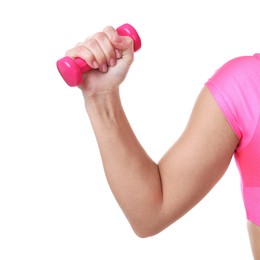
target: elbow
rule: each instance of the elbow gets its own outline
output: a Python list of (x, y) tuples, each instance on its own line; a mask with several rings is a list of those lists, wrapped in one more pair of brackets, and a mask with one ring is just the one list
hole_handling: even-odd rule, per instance
[(174, 222), (177, 220), (172, 218), (171, 218), (166, 214), (162, 210), (161, 206), (155, 210), (155, 206), (152, 211), (150, 210), (142, 211), (142, 213), (137, 214), (128, 218), (128, 220), (135, 234), (140, 238), (146, 238), (154, 236), (160, 233), (161, 232)]
[(160, 232), (156, 232), (144, 231), (140, 231), (142, 232), (136, 231), (134, 229), (135, 234), (140, 238), (146, 238), (154, 236), (158, 234)]
[(159, 232), (151, 230), (147, 230), (141, 229), (143, 230), (139, 229), (141, 230), (137, 229), (139, 230), (136, 229), (133, 229), (135, 234), (140, 238), (146, 238), (151, 237), (157, 235), (160, 231)]
[(138, 221), (129, 222), (135, 234), (140, 238), (146, 238), (154, 236), (160, 233), (165, 229), (176, 222), (179, 218), (177, 216), (169, 218), (161, 216), (157, 214), (153, 217), (152, 218), (150, 213), (149, 218), (143, 218)]
[(155, 225), (148, 224), (150, 225), (144, 224), (140, 224), (138, 225), (131, 225), (134, 232), (139, 238), (146, 238), (154, 236), (158, 234), (166, 228), (160, 225)]

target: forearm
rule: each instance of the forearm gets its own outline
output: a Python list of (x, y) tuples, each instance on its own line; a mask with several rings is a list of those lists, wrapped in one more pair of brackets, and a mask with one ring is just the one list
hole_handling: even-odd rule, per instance
[(126, 117), (122, 107), (118, 91), (115, 93), (102, 98), (86, 102), (86, 108), (89, 116), (97, 139), (107, 179), (113, 193), (115, 197), (132, 226), (137, 233), (142, 233), (142, 226), (147, 230), (147, 226), (154, 227), (155, 218), (151, 216), (157, 216), (162, 203), (162, 193), (160, 176), (158, 166), (147, 154), (138, 141)]

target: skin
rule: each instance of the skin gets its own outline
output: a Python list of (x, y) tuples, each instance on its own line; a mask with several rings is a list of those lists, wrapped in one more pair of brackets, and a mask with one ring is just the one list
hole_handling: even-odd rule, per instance
[[(154, 162), (148, 155), (140, 144), (131, 127), (124, 112), (120, 98), (119, 87), (125, 78), (134, 59), (132, 39), (125, 37), (120, 37), (112, 27), (107, 27), (102, 31), (90, 37), (67, 52), (66, 55), (72, 57), (79, 57), (85, 59), (87, 63), (95, 69), (89, 72), (79, 87), (82, 91), (86, 109), (92, 124), (100, 151), (106, 177), (112, 191), (117, 201), (136, 234), (141, 237), (147, 237), (157, 234), (180, 218), (196, 205), (214, 186), (224, 174), (228, 167), (239, 140), (230, 126), (207, 88), (203, 87), (195, 104), (188, 123), (181, 136), (168, 150), (158, 163)], [(253, 253), (259, 259), (260, 228), (249, 222), (248, 226)]]
[(251, 245), (254, 257), (255, 260), (259, 260), (260, 258), (260, 226), (258, 226), (252, 223), (253, 222), (248, 222), (248, 229)]

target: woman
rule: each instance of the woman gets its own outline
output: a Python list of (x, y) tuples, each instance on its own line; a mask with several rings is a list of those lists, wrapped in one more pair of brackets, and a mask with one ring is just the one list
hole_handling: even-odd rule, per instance
[(136, 234), (141, 237), (154, 235), (167, 227), (184, 215), (202, 199), (222, 177), (229, 165), (231, 159), (234, 155), (241, 174), (244, 200), (248, 221), (248, 229), (253, 252), (255, 259), (260, 259), (260, 125), (259, 121), (260, 107), (260, 55), (242, 57), (231, 60), (221, 67), (202, 89), (198, 97), (186, 128), (174, 145), (167, 151), (158, 164), (149, 157), (138, 141), (128, 121), (121, 104), (119, 92), (119, 87), (125, 78), (134, 58), (132, 38), (119, 36), (114, 28), (108, 27), (101, 32), (97, 33), (67, 52), (66, 56), (83, 58), (94, 70), (90, 71), (79, 87), (82, 91), (86, 108), (96, 136), (108, 182), (114, 195)]

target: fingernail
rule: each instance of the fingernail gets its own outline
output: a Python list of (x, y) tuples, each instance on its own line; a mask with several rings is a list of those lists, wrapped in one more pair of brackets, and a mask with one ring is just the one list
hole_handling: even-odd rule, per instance
[(94, 69), (97, 69), (98, 67), (98, 63), (95, 61), (93, 61), (92, 65)]
[(116, 56), (117, 60), (118, 59), (122, 57), (122, 56), (121, 52), (117, 49), (115, 50)]
[(100, 69), (101, 69), (102, 72), (107, 72), (107, 68), (108, 69), (106, 64), (102, 64)]
[(109, 62), (109, 63), (111, 67), (115, 66), (116, 62), (117, 61), (113, 58), (111, 58)]

